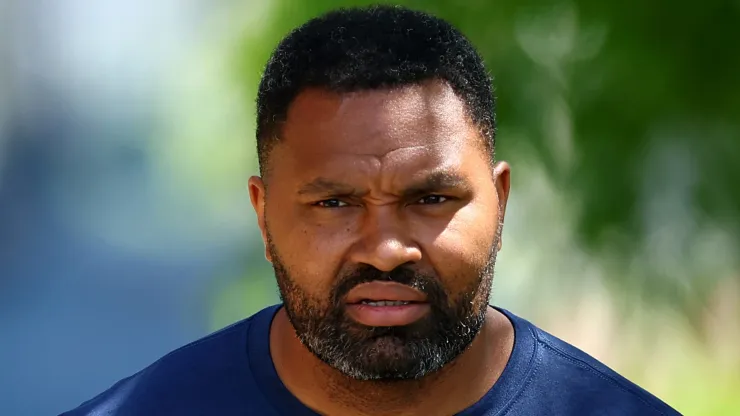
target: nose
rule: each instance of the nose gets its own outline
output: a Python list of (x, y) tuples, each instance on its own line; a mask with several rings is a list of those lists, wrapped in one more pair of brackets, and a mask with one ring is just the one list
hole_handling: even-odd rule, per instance
[(367, 212), (363, 221), (361, 237), (353, 246), (350, 253), (350, 260), (357, 264), (368, 264), (382, 271), (391, 271), (404, 264), (419, 262), (422, 258), (421, 248), (411, 238), (407, 225), (396, 210), (392, 207), (373, 207)]

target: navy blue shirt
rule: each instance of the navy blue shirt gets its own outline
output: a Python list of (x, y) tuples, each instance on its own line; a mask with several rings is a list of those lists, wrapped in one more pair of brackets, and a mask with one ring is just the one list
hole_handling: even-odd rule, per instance
[[(265, 309), (246, 319), (174, 351), (138, 373), (120, 381), (103, 393), (62, 416), (153, 416), (172, 415), (185, 416), (288, 415), (292, 416), (317, 415), (290, 393), (278, 377), (269, 352), (269, 333), (272, 320), (281, 305), (276, 305)], [(477, 403), (461, 412), (459, 416), (521, 415), (674, 415), (678, 412), (585, 353), (505, 310), (498, 309), (512, 321), (515, 332), (515, 341), (511, 356), (499, 380)]]

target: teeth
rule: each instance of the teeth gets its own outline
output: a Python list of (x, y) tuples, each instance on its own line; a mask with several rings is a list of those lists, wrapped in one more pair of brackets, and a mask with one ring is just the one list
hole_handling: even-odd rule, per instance
[(360, 303), (365, 304), (371, 306), (401, 306), (409, 304), (411, 302), (405, 301), (373, 301), (365, 300)]

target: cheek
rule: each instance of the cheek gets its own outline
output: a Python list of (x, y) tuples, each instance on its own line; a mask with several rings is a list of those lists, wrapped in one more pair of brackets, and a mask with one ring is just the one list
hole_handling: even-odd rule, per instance
[(274, 246), (281, 261), (288, 271), (295, 285), (310, 296), (316, 299), (322, 299), (328, 296), (336, 281), (342, 258), (349, 240), (350, 228), (337, 223), (331, 224), (300, 220), (302, 213), (285, 210), (283, 214), (275, 213), (270, 215), (269, 227)]
[[(495, 236), (497, 225), (497, 210), (471, 203), (457, 212), (444, 229), (427, 247), (427, 253), (429, 260), (442, 278), (455, 280), (444, 282), (451, 288), (464, 288), (470, 286), (472, 279), (478, 279), (478, 273), (487, 265)], [(471, 280), (461, 281), (462, 276)]]

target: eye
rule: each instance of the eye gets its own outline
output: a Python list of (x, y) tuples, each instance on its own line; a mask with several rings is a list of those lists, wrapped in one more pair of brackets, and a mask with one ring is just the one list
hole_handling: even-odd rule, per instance
[(323, 200), (315, 203), (314, 205), (321, 208), (339, 208), (348, 206), (349, 205), (345, 202), (338, 199), (326, 199), (328, 200)]
[(444, 196), (438, 195), (428, 195), (418, 200), (418, 204), (427, 205), (440, 204), (444, 202), (447, 202), (450, 198)]

